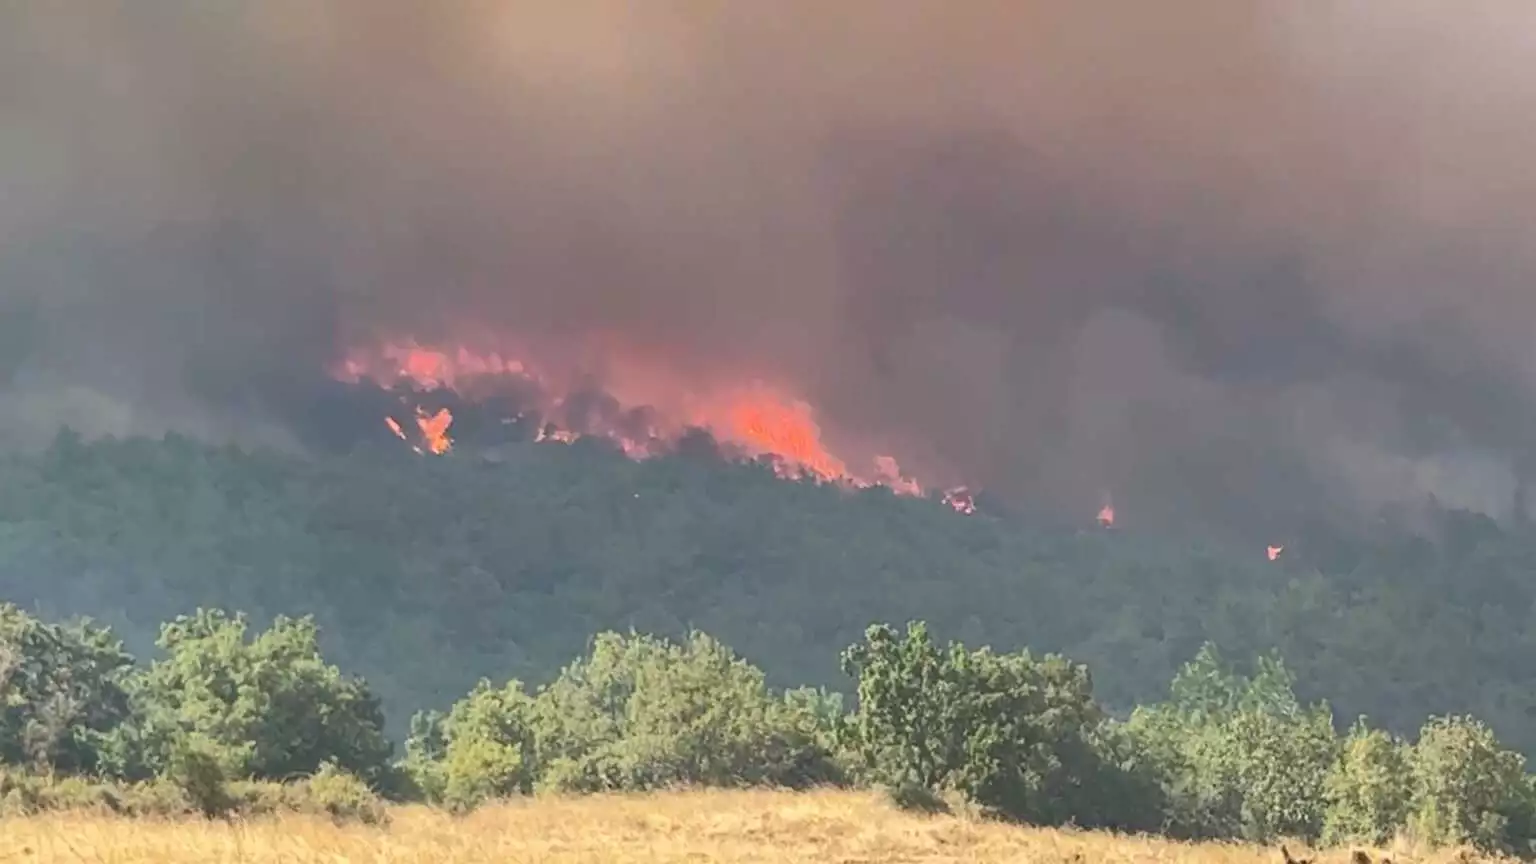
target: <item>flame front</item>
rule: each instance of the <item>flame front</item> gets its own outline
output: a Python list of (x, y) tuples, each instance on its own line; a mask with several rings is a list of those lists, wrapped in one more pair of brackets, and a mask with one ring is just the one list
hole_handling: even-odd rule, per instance
[[(609, 416), (582, 415), (579, 422), (571, 422), (579, 411), (570, 395), (578, 389), (560, 376), (500, 353), (477, 353), (463, 347), (435, 348), (409, 341), (385, 343), (374, 349), (355, 351), (334, 372), (339, 379), (355, 381), (368, 377), (386, 383), (403, 380), (423, 389), (442, 387), (467, 395), (481, 382), (515, 379), (531, 383), (544, 395), (538, 409), (550, 425), (540, 429), (535, 440), (568, 442), (584, 435), (607, 437), (633, 458), (644, 458), (669, 449), (690, 427), (707, 430), (718, 442), (751, 457), (772, 457), (776, 472), (785, 477), (812, 477), (859, 487), (884, 485), (901, 495), (922, 495), (924, 489), (889, 455), (871, 455), (867, 471), (856, 470), (826, 447), (813, 407), (779, 388), (760, 382), (702, 388), (685, 386), (663, 366), (628, 360), (602, 379), (603, 390), (620, 403), (623, 423)], [(453, 444), (447, 433), (454, 417), (445, 409), (430, 416), (418, 408), (416, 420), (424, 447), (432, 453), (447, 453)], [(958, 512), (973, 512), (970, 494), (961, 487), (946, 497)], [(397, 421), (385, 418), (395, 435), (406, 438)]]

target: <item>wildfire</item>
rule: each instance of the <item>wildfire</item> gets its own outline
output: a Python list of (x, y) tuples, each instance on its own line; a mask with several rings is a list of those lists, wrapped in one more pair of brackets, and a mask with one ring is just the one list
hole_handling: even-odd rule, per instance
[(1269, 545), (1266, 550), (1267, 552), (1267, 557), (1269, 561), (1276, 561), (1284, 551), (1284, 545)]
[(429, 417), (418, 407), (417, 412), (417, 421), (419, 429), (429, 451), (440, 455), (451, 450), (452, 442), (447, 433), (453, 421), (453, 414), (445, 407)]
[(1097, 520), (1102, 527), (1106, 528), (1113, 528), (1115, 524), (1116, 514), (1112, 502), (1106, 501), (1097, 514)]
[[(601, 377), (601, 391), (618, 403), (593, 411), (591, 400), (578, 397), (584, 376), (558, 373), (499, 353), (477, 353), (462, 347), (443, 349), (402, 341), (351, 354), (334, 373), (343, 380), (407, 381), (421, 388), (447, 388), (468, 396), (483, 386), (522, 382), (540, 394), (537, 410), (546, 422), (534, 440), (568, 442), (592, 434), (610, 439), (632, 458), (644, 458), (666, 452), (690, 428), (705, 429), (723, 446), (750, 457), (772, 457), (776, 471), (783, 477), (813, 477), (857, 487), (886, 486), (899, 494), (920, 496), (924, 488), (889, 455), (871, 455), (867, 470), (856, 469), (828, 449), (811, 405), (780, 388), (761, 382), (705, 387), (684, 385), (668, 368), (629, 357)], [(454, 417), (445, 409), (430, 415), (418, 409), (416, 421), (424, 447), (431, 453), (446, 453), (453, 444), (447, 433)], [(958, 512), (975, 512), (969, 490), (953, 489), (945, 498)], [(398, 437), (407, 438), (399, 422), (387, 417), (385, 422)]]
[[(412, 445), (419, 454), (425, 446), (426, 451), (439, 455), (449, 452), (452, 446), (452, 440), (447, 433), (454, 419), (451, 411), (445, 408), (429, 415), (418, 406), (415, 410), (415, 419), (423, 445)], [(387, 427), (402, 440), (409, 440), (400, 423), (394, 417), (386, 416), (384, 420)]]
[(976, 507), (973, 495), (967, 487), (961, 486), (947, 491), (944, 496), (944, 501), (957, 512), (966, 515), (970, 515), (976, 513)]

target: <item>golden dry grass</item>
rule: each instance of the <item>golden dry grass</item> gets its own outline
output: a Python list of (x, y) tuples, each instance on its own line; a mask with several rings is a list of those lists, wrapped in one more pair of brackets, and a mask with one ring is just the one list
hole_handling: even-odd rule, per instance
[[(633, 864), (637, 862), (775, 862), (779, 864), (911, 864), (1019, 862), (1192, 862), (1196, 864), (1280, 864), (1279, 851), (1232, 845), (1192, 845), (1091, 833), (1020, 828), (956, 817), (927, 817), (897, 812), (875, 793), (690, 792), (659, 795), (530, 800), (486, 808), (460, 820), (419, 806), (397, 809), (388, 827), (336, 826), (325, 820), (295, 816), (237, 824), (141, 820), (77, 814), (52, 814), (0, 822), (0, 862), (102, 862), (106, 864), (156, 864), (393, 862), (475, 864)], [(1451, 852), (1422, 857), (1401, 850), (1392, 855), (1394, 862), (1468, 861)], [(1350, 861), (1348, 849), (1317, 855), (1317, 864)]]

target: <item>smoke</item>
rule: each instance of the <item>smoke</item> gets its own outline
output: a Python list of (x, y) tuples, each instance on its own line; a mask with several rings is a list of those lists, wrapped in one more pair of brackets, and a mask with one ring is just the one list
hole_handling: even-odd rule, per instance
[(257, 4), (61, 2), (0, 9), (0, 374), (10, 378), (2, 426), (23, 438), (64, 418), (89, 431), (189, 431), (283, 441), (294, 404), (310, 405), (325, 369), (350, 342), (385, 333), (447, 338), (476, 327), (575, 355), (617, 341), (692, 376), (756, 376), (789, 383), (820, 408), (830, 435), (878, 441), (921, 475), (979, 484), (1016, 499), (1088, 514), (1112, 491), (1123, 520), (1189, 517), (1283, 527), (1309, 506), (1352, 512), (1428, 494), (1502, 515), (1533, 460), (1536, 179), (1523, 165), (1536, 142), (1536, 84), (1523, 69), (1536, 40), (1536, 9), (1522, 2), (1361, 4), (1194, 0), (1171, 8), (1087, 2), (690, 3), (277, 0)]

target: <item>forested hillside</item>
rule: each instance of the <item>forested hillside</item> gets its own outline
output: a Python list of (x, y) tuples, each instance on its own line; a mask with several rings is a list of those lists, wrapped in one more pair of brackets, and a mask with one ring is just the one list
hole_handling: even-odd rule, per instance
[(398, 738), (412, 710), (450, 705), (482, 677), (547, 682), (602, 629), (679, 634), (694, 627), (720, 637), (782, 685), (821, 684), (848, 690), (835, 658), (874, 621), (927, 620), (939, 636), (999, 648), (1062, 652), (1094, 669), (1094, 693), (1113, 711), (1160, 697), (1174, 673), (1209, 639), (1235, 658), (1278, 647), (1307, 699), (1327, 698), (1342, 722), (1362, 712), (1389, 728), (1412, 733), (1429, 714), (1472, 712), (1527, 754), (1536, 748), (1536, 628), (1531, 621), (1536, 544), (1478, 517), (1443, 512), (1430, 536), (1354, 541), (1319, 537), (1297, 542), (1275, 563), (1249, 550), (1117, 531), (1037, 529), (1002, 516), (963, 516), (933, 501), (783, 481), (758, 464), (727, 464), (705, 452), (634, 462), (598, 443), (507, 445), (492, 455), (423, 457), (387, 445), (322, 459), (209, 447), (184, 438), (87, 442), (66, 433), (41, 455), (7, 455), (0, 466), (0, 597), (52, 619), (85, 612), (114, 627), (137, 655), (151, 657), (159, 623), (204, 605), (247, 610), (259, 625), (278, 614), (315, 615), (328, 658), (369, 679)]

